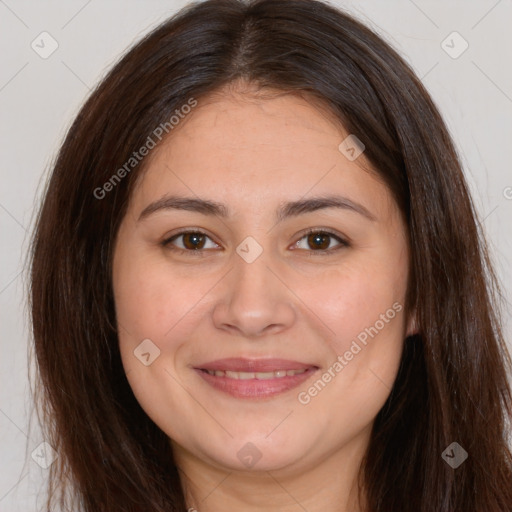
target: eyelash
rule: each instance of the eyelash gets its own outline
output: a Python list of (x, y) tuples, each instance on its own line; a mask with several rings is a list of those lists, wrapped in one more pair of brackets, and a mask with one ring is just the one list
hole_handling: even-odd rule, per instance
[[(339, 245), (334, 248), (317, 250), (307, 250), (311, 257), (318, 256), (328, 256), (342, 249), (350, 246), (349, 242), (334, 232), (328, 229), (311, 228), (304, 232), (294, 245), (311, 234), (316, 234), (327, 235), (335, 239), (339, 242)], [(179, 254), (186, 254), (200, 257), (204, 257), (207, 249), (189, 250), (180, 248), (172, 245), (173, 241), (183, 235), (190, 234), (198, 234), (203, 235), (211, 239), (210, 235), (199, 229), (182, 231), (164, 240), (161, 244), (163, 247)]]

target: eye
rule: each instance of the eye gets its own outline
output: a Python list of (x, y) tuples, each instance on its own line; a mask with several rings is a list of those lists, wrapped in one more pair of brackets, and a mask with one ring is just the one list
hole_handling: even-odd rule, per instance
[[(314, 250), (308, 252), (316, 253), (319, 255), (324, 255), (327, 253), (331, 253), (349, 246), (349, 243), (338, 235), (330, 231), (326, 230), (312, 229), (307, 232), (301, 239), (294, 244), (295, 248), (307, 250), (311, 248)], [(334, 238), (339, 243), (332, 249), (332, 242)], [(300, 245), (304, 239), (305, 243), (306, 247)]]
[[(167, 239), (162, 242), (162, 246), (177, 252), (186, 253), (195, 253), (200, 256), (204, 249), (218, 248), (218, 245), (212, 241), (213, 247), (206, 247), (207, 243), (207, 238), (211, 240), (209, 236), (200, 231), (185, 231), (178, 233)], [(176, 245), (176, 241), (181, 239), (181, 245)]]
[[(340, 236), (328, 230), (323, 230), (316, 228), (308, 231), (294, 244), (294, 248), (308, 251), (317, 255), (327, 255), (350, 245), (349, 243)], [(204, 256), (205, 249), (215, 249), (219, 247), (207, 234), (201, 231), (183, 231), (168, 238), (161, 243), (162, 246), (170, 250), (185, 254)], [(332, 248), (332, 243), (333, 239), (339, 243)], [(301, 246), (302, 240), (305, 240), (306, 247)], [(210, 240), (211, 246), (207, 248), (208, 240)], [(180, 244), (176, 243), (180, 239)]]

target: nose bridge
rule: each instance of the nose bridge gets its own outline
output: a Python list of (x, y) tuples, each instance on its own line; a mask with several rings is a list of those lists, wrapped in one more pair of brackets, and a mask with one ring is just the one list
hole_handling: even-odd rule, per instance
[(269, 304), (273, 296), (270, 289), (276, 285), (271, 281), (276, 279), (268, 267), (273, 263), (270, 261), (269, 250), (259, 256), (254, 261), (246, 260), (242, 257), (238, 256), (234, 259), (233, 292), (232, 299), (237, 298), (238, 302), (244, 302), (247, 306), (251, 303), (256, 304), (260, 302), (263, 304)]
[(290, 326), (295, 316), (291, 295), (281, 281), (269, 267), (279, 267), (270, 260), (270, 251), (263, 251), (253, 260), (256, 248), (249, 239), (246, 246), (243, 242), (237, 249), (238, 254), (234, 255), (232, 272), (230, 272), (224, 287), (222, 297), (216, 306), (213, 315), (216, 326), (223, 329), (236, 330), (239, 335), (255, 337), (271, 330), (285, 329)]

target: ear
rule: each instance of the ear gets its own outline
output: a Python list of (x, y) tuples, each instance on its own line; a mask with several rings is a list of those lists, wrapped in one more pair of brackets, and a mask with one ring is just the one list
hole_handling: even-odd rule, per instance
[(417, 321), (416, 311), (411, 311), (410, 314), (407, 324), (406, 337), (412, 336), (413, 335), (418, 334), (418, 330)]

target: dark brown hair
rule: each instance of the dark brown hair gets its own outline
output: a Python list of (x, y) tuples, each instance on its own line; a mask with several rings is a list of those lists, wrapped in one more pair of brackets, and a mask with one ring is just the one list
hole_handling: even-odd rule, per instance
[[(370, 443), (360, 473), (369, 512), (502, 512), (512, 510), (512, 461), (507, 436), (512, 412), (510, 387), (506, 377), (511, 362), (502, 335), (498, 312), (499, 287), (491, 266), (454, 146), (443, 121), (424, 87), (401, 57), (377, 35), (349, 15), (315, 0), (211, 0), (191, 5), (155, 29), (125, 55), (94, 90), (73, 123), (58, 154), (39, 215), (32, 247), (30, 300), (37, 371), (35, 401), (45, 429), (46, 439), (61, 455), (51, 467), (48, 509), (58, 501), (65, 510), (93, 512), (185, 511), (183, 493), (168, 439), (140, 407), (127, 382), (119, 354), (111, 274), (112, 246), (137, 176), (147, 163), (143, 160), (99, 200), (93, 192), (104, 185), (161, 124), (193, 97), (200, 103), (202, 97), (238, 80), (289, 93), (300, 92), (325, 103), (350, 134), (356, 134), (366, 147), (365, 155), (391, 191), (407, 222), (411, 256), (406, 311), (416, 311), (419, 334), (406, 339), (399, 373), (388, 400), (376, 418)], [(455, 440), (468, 452), (469, 458), (455, 470), (442, 459), (441, 453)]]

